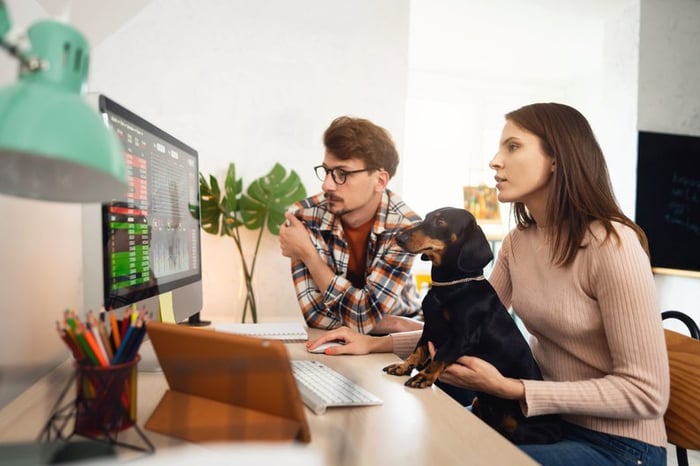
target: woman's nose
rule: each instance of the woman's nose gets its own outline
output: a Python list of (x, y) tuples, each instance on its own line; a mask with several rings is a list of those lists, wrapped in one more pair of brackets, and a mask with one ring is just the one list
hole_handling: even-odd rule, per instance
[(492, 169), (496, 169), (502, 167), (502, 164), (499, 157), (498, 153), (496, 153), (493, 158), (489, 161), (489, 167)]

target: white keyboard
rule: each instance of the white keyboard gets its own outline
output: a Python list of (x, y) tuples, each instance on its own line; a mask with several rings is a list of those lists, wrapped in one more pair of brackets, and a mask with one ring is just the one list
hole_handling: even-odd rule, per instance
[(304, 404), (317, 415), (323, 414), (328, 407), (377, 405), (383, 403), (383, 401), (354, 382), (322, 363), (310, 360), (291, 360), (291, 366)]

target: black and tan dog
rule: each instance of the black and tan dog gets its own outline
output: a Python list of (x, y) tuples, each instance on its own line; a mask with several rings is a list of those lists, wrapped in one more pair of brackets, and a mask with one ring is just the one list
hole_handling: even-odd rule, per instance
[[(434, 383), (446, 367), (463, 355), (476, 356), (494, 365), (504, 376), (519, 379), (542, 379), (541, 373), (525, 339), (488, 281), (484, 279), (483, 268), (494, 258), (487, 240), (472, 214), (463, 209), (443, 208), (428, 214), (423, 222), (401, 233), (395, 241), (406, 251), (421, 254), (423, 259), (432, 261), (432, 286), (422, 303), (425, 322), (423, 333), (413, 353), (403, 362), (384, 367), (385, 372), (395, 375), (410, 375), (414, 368), (420, 370), (405, 383), (409, 387), (424, 388)], [(474, 413), (515, 444), (551, 443), (560, 439), (561, 427), (558, 416), (544, 416), (525, 418), (517, 401), (503, 399), (478, 391), (472, 409)], [(429, 340), (435, 345), (437, 351), (432, 361), (428, 349)]]

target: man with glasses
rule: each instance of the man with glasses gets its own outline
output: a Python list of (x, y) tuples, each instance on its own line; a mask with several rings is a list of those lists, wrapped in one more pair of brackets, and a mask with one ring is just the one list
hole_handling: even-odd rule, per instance
[(280, 232), (280, 244), (282, 255), (291, 258), (293, 281), (301, 309), (309, 327), (329, 329), (345, 325), (361, 333), (388, 333), (422, 328), (422, 322), (414, 318), (420, 316), (420, 302), (411, 271), (414, 257), (397, 246), (393, 238), (400, 230), (418, 223), (421, 218), (386, 186), (395, 173), (399, 160), (393, 141), (387, 131), (367, 120), (344, 116), (335, 119), (324, 133), (325, 156), (322, 164), (313, 168), (322, 184), (322, 192), (299, 202), (294, 213), (287, 213), (285, 223)]

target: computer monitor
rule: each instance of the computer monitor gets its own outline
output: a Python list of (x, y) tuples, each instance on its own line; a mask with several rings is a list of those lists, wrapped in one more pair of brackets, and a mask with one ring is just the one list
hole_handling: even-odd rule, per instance
[(83, 205), (84, 309), (114, 309), (120, 316), (129, 306), (144, 307), (155, 318), (159, 317), (160, 305), (165, 293), (171, 293), (164, 302), (172, 302), (172, 311), (177, 322), (198, 325), (207, 324), (199, 319), (202, 303), (201, 240), (200, 236), (198, 152), (193, 148), (127, 109), (104, 95), (90, 95), (106, 124), (115, 131), (123, 146), (128, 178), (128, 191), (123, 198), (100, 204)]

